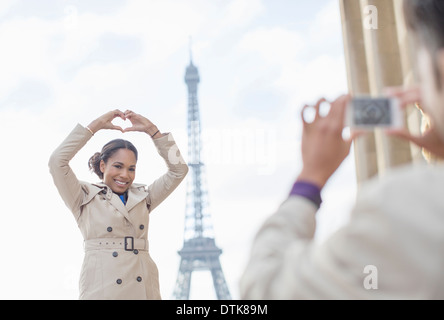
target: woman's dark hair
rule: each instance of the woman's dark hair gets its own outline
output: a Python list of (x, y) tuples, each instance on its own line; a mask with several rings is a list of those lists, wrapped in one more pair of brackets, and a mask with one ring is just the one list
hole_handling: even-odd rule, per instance
[(444, 0), (404, 0), (404, 13), (407, 26), (415, 34), (415, 40), (429, 50), (434, 62), (434, 67), (438, 82), (438, 86), (441, 87), (441, 82), (437, 62), (436, 55), (439, 50), (444, 48)]
[(100, 161), (102, 160), (106, 163), (113, 154), (120, 149), (127, 149), (133, 151), (134, 155), (135, 153), (136, 162), (138, 157), (138, 152), (134, 145), (130, 142), (126, 140), (120, 139), (116, 139), (111, 141), (104, 145), (101, 152), (97, 152), (88, 160), (88, 165), (91, 171), (97, 174), (100, 179), (103, 179), (103, 174), (100, 170)]

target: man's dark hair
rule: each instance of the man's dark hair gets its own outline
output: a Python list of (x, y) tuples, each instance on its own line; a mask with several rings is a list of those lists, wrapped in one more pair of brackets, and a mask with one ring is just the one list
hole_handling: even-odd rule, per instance
[(424, 46), (431, 53), (434, 63), (434, 67), (439, 87), (443, 86), (442, 85), (437, 62), (436, 55), (439, 50), (444, 48), (444, 0), (404, 0), (404, 13), (407, 26), (414, 34), (415, 40), (420, 45)]

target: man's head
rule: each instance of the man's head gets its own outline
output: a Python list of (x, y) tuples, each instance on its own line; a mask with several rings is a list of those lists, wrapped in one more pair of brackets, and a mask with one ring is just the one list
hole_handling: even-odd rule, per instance
[(413, 34), (417, 49), (417, 63), (423, 97), (423, 102), (425, 110), (430, 116), (433, 124), (444, 140), (444, 0), (404, 0), (404, 11), (406, 23), (409, 29)]

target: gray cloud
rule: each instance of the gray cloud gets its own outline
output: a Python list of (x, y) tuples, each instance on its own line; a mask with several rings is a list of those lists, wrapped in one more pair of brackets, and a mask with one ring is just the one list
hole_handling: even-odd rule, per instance
[[(144, 51), (144, 46), (142, 40), (138, 37), (123, 35), (119, 35), (111, 33), (107, 33), (100, 36), (95, 43), (89, 54), (75, 61), (64, 62), (59, 68), (61, 78), (67, 80), (71, 79), (82, 69), (95, 64), (112, 64), (130, 61), (139, 57)], [(60, 41), (60, 39), (54, 39), (54, 41)]]
[(84, 64), (95, 63), (109, 63), (125, 61), (133, 59), (139, 56), (143, 51), (142, 41), (136, 37), (108, 33), (103, 35), (98, 39), (96, 47), (84, 62)]
[(24, 79), (26, 80), (21, 81), (1, 103), (0, 101), (0, 105), (9, 108), (26, 108), (34, 110), (43, 108), (49, 105), (53, 97), (53, 93), (48, 85), (40, 81), (28, 79)]

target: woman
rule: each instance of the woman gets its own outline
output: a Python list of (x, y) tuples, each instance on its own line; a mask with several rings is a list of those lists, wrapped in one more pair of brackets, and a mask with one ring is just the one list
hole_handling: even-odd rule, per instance
[[(149, 254), (147, 237), (150, 212), (171, 194), (184, 178), (189, 169), (179, 152), (171, 133), (162, 134), (150, 120), (131, 111), (123, 112), (116, 110), (104, 114), (84, 128), (79, 123), (50, 157), (49, 166), (55, 184), (66, 205), (73, 213), (84, 239), (85, 255), (80, 278), (80, 299), (161, 299), (159, 285), (157, 268)], [(119, 130), (123, 132), (134, 131), (144, 132), (151, 137), (160, 155), (166, 162), (169, 171), (148, 186), (134, 183), (137, 159), (137, 150), (129, 141), (118, 139), (111, 141), (104, 146), (101, 153), (97, 153), (90, 158), (89, 167), (102, 179), (101, 183), (93, 184), (78, 180), (70, 167), (69, 162), (97, 131), (105, 129)], [(124, 130), (111, 122), (118, 117), (130, 121), (133, 126)]]

